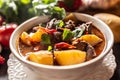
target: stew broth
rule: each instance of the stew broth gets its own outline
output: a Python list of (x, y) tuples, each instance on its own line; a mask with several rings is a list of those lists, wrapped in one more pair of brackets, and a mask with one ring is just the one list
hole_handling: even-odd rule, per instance
[[(58, 22), (55, 23), (55, 21), (58, 21), (57, 19), (53, 19), (46, 23), (45, 25), (42, 29), (41, 27), (42, 25), (38, 26), (40, 25), (34, 27), (28, 31), (24, 33), (24, 32), (21, 34), (18, 42), (18, 50), (21, 56), (25, 56), (30, 54), (32, 53), (36, 53), (36, 52), (40, 54), (41, 52), (38, 51), (42, 51), (47, 51), (51, 53), (53, 58), (54, 59), (49, 59), (54, 61), (50, 64), (51, 65), (67, 65), (76, 64), (91, 60), (92, 59), (98, 56), (103, 51), (105, 44), (105, 40), (104, 36), (101, 31), (94, 26), (93, 26), (91, 22), (83, 22), (81, 21), (75, 22), (69, 19), (68, 21), (61, 20), (59, 20), (59, 22), (61, 21), (61, 23), (59, 23), (59, 27), (58, 26)], [(75, 55), (74, 53), (74, 50), (77, 55), (81, 50), (82, 56), (82, 57), (85, 56), (84, 59), (78, 60), (79, 59), (75, 60), (72, 61), (77, 61), (72, 63), (67, 63), (67, 58), (66, 56), (64, 60), (59, 61), (59, 59), (63, 59), (58, 55), (60, 54), (67, 55), (68, 57), (72, 54)], [(41, 35), (40, 41), (34, 40), (36, 38), (34, 38), (30, 41), (26, 42), (28, 38), (28, 36), (26, 38), (26, 35), (28, 35), (33, 37), (33, 35), (38, 36), (37, 34), (39, 34), (39, 33), (41, 30), (42, 32), (42, 37), (40, 32), (40, 37)], [(90, 41), (89, 39), (93, 39), (88, 37), (90, 36), (91, 37), (93, 36), (98, 38), (92, 40), (96, 40), (91, 42)], [(33, 62), (36, 62), (36, 60), (32, 60), (33, 56), (32, 57), (28, 57), (27, 59)], [(49, 65), (49, 62), (47, 63), (43, 61), (43, 63), (42, 62), (38, 62), (36, 63), (44, 64), (45, 64)], [(67, 51), (73, 51), (73, 52), (69, 52), (67, 53), (72, 53), (70, 54), (66, 54)], [(24, 37), (23, 37), (24, 35), (26, 39), (24, 41)], [(37, 32), (40, 28), (40, 31), (38, 33)], [(57, 29), (55, 25), (55, 24), (57, 24)], [(46, 39), (47, 38), (51, 39), (50, 40)], [(77, 57), (74, 58), (78, 58), (78, 55)], [(83, 31), (83, 32), (81, 31), (82, 29)], [(85, 55), (83, 55), (84, 54), (85, 52)], [(62, 28), (61, 26), (62, 24)], [(65, 30), (66, 28), (66, 32)], [(43, 35), (44, 33), (44, 37)], [(88, 40), (86, 40), (87, 38)], [(46, 53), (48, 52), (44, 52)], [(53, 26), (50, 26), (51, 25)], [(45, 37), (45, 40), (44, 38)], [(78, 51), (75, 51), (76, 50)], [(43, 52), (42, 53), (43, 55)]]

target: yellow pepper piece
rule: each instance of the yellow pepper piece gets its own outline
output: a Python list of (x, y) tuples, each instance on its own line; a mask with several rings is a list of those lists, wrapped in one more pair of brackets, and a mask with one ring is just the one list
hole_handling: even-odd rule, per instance
[(42, 34), (44, 34), (46, 32), (42, 29), (44, 28), (41, 28), (36, 31), (36, 32), (31, 35), (30, 36), (30, 40), (33, 42), (40, 42), (41, 40)]
[(27, 45), (31, 45), (30, 38), (27, 32), (23, 32), (20, 37), (23, 43)]

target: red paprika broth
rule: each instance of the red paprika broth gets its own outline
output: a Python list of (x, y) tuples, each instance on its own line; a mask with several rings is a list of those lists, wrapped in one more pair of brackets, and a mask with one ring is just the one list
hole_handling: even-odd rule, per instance
[[(19, 43), (18, 45), (18, 49), (19, 53), (23, 56), (26, 56), (27, 53), (34, 52), (38, 52), (43, 50), (48, 51), (50, 51), (52, 53), (53, 57), (56, 57), (54, 56), (54, 52), (57, 51), (74, 50), (79, 50), (85, 52), (86, 52), (86, 57), (89, 57), (84, 59), (86, 60), (82, 61), (83, 62), (84, 62), (92, 59), (96, 57), (101, 53), (104, 48), (105, 44), (105, 40), (104, 36), (101, 31), (94, 26), (93, 26), (91, 22), (86, 22), (88, 23), (80, 21), (76, 23), (73, 22), (75, 21), (70, 20), (66, 21), (62, 20), (52, 19), (50, 22), (46, 23), (43, 29), (42, 28), (43, 33), (41, 37), (44, 40), (39, 41), (39, 40), (35, 42), (31, 41), (30, 44), (28, 44), (21, 40), (23, 39), (20, 36), (18, 43)], [(90, 43), (83, 41), (81, 41), (83, 40), (79, 38), (84, 35), (90, 35), (88, 34), (92, 35), (92, 34), (100, 38), (103, 41), (101, 41), (94, 45), (95, 46), (90, 45)], [(31, 31), (32, 32), (33, 36), (36, 32), (37, 34), (38, 28), (41, 28), (41, 26), (37, 27), (36, 26), (34, 27), (27, 32), (25, 32), (29, 34), (27, 35), (31, 35)], [(86, 29), (86, 27), (81, 35), (80, 36), (80, 31), (82, 30), (81, 25), (83, 25), (84, 23), (84, 26), (82, 26), (83, 27), (87, 26), (88, 27), (90, 26), (90, 30), (89, 28)], [(54, 65), (64, 65), (62, 64), (58, 61), (56, 60), (52, 60), (55, 61), (51, 64)], [(68, 36), (68, 34), (73, 35), (73, 31), (74, 32), (75, 32), (74, 35), (75, 36)], [(45, 40), (44, 37), (49, 38), (51, 39), (49, 40)], [(78, 46), (83, 44), (82, 48), (79, 48), (82, 46)], [(61, 26), (64, 21), (64, 24), (61, 28)], [(53, 49), (49, 50), (48, 49), (49, 47)], [(58, 26), (58, 21), (59, 23), (61, 20), (61, 24), (60, 22), (59, 25)], [(77, 35), (77, 33), (77, 28), (79, 33)], [(56, 27), (55, 28), (56, 25), (54, 24), (57, 24), (57, 30)], [(64, 36), (64, 34), (67, 34), (67, 36)], [(61, 46), (56, 46), (56, 45), (60, 45)], [(79, 63), (75, 63), (73, 64), (77, 64)], [(69, 64), (67, 65), (72, 65), (70, 64)], [(66, 32), (65, 30), (66, 28)], [(64, 41), (63, 39), (64, 37)], [(50, 40), (50, 44), (49, 42)], [(75, 41), (75, 45), (74, 43)], [(55, 59), (57, 58), (55, 58), (53, 58)], [(51, 25), (53, 26), (50, 26)], [(39, 35), (39, 32), (38, 33)], [(92, 52), (89, 52), (90, 51)], [(29, 58), (28, 59), (29, 61)]]

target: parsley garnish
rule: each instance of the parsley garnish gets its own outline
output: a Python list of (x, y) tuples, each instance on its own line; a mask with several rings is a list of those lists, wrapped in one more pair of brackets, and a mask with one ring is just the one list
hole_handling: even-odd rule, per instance
[(42, 34), (41, 40), (42, 39), (41, 43), (46, 44), (51, 44), (50, 38), (49, 34)]
[(68, 29), (64, 29), (62, 36), (62, 38), (64, 41), (68, 41), (69, 40), (73, 37), (73, 33)]
[(55, 25), (59, 27), (63, 27), (65, 25), (63, 20), (59, 20), (55, 22)]
[(71, 32), (74, 34), (74, 38), (80, 38), (78, 37), (82, 36), (83, 32), (84, 34), (85, 28), (78, 28), (73, 31)]

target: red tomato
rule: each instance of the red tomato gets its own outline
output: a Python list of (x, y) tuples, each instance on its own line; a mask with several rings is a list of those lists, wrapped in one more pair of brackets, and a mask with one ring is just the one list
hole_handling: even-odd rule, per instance
[(0, 18), (0, 25), (1, 27), (4, 21), (5, 23), (5, 21), (1, 15)]
[(1, 27), (0, 30), (0, 42), (4, 47), (8, 47), (9, 49), (9, 43), (10, 37), (12, 33), (15, 29), (17, 26), (16, 24), (6, 24), (6, 25)]
[(54, 32), (58, 32), (56, 31), (58, 30), (54, 29), (49, 30), (49, 29), (45, 31), (49, 34), (53, 34)]

